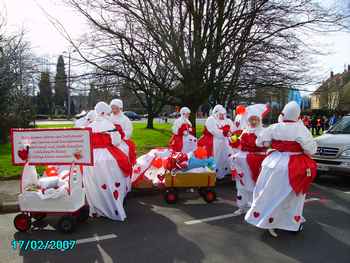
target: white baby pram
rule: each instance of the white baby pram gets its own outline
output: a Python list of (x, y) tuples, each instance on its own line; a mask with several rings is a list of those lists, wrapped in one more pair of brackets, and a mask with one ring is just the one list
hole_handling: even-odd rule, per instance
[(22, 232), (26, 232), (31, 229), (32, 219), (41, 220), (48, 216), (58, 216), (57, 229), (65, 233), (73, 232), (77, 223), (86, 221), (89, 216), (89, 209), (85, 202), (85, 195), (82, 178), (82, 166), (73, 163), (69, 166), (65, 166), (59, 167), (61, 171), (57, 175), (52, 177), (46, 176), (39, 178), (36, 172), (36, 167), (31, 165), (26, 164), (23, 171), (20, 183), (21, 185), (18, 200), (21, 213), (14, 218), (14, 225), (17, 230)]

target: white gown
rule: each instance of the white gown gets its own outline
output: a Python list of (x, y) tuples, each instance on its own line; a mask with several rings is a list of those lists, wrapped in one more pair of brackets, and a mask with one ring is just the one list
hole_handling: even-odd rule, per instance
[[(87, 200), (90, 207), (90, 215), (93, 216), (95, 215), (108, 217), (113, 220), (118, 220), (122, 221), (127, 217), (123, 205), (123, 201), (130, 186), (130, 179), (126, 178), (119, 167), (117, 162), (110, 152), (105, 148), (98, 148), (93, 150), (94, 158), (94, 166), (85, 166), (84, 169), (84, 178), (83, 176)], [(88, 127), (91, 127), (93, 132), (101, 132), (114, 129), (113, 125), (109, 120), (99, 117)], [(112, 139), (112, 145), (118, 145), (121, 141), (120, 134), (116, 132), (112, 132), (110, 135)]]
[(205, 126), (209, 132), (213, 135), (213, 156), (215, 161), (216, 167), (216, 174), (218, 179), (222, 179), (225, 175), (230, 174), (231, 168), (231, 161), (233, 153), (232, 147), (230, 145), (230, 138), (223, 135), (223, 131), (219, 128), (225, 127), (224, 126), (229, 124), (231, 133), (235, 132), (235, 129), (231, 120), (226, 118), (223, 120), (217, 120), (214, 116), (210, 116), (206, 121)]
[[(245, 216), (245, 220), (249, 223), (264, 229), (270, 229), (272, 228), (293, 231), (297, 231), (301, 225), (305, 220), (302, 215), (305, 197), (305, 194), (296, 195), (289, 183), (288, 170), (288, 165), (290, 156), (297, 153), (275, 151), (266, 157), (262, 164), (262, 169), (257, 181), (253, 196), (253, 202), (251, 207)], [(262, 146), (263, 142), (271, 142), (272, 140), (291, 141), (298, 142), (306, 154), (313, 154), (316, 150), (316, 144), (312, 136), (305, 126), (300, 122), (288, 123), (282, 122), (269, 126), (257, 140), (257, 145)]]
[[(236, 170), (237, 174), (235, 178), (237, 191), (237, 204), (239, 208), (245, 209), (250, 208), (253, 200), (253, 192), (255, 187), (255, 183), (252, 177), (251, 171), (247, 161), (247, 156), (249, 152), (240, 150), (234, 155), (232, 164), (232, 168)], [(249, 128), (243, 131), (242, 135), (247, 132), (251, 133), (255, 133), (257, 137), (262, 133), (264, 128), (261, 127), (253, 129)]]

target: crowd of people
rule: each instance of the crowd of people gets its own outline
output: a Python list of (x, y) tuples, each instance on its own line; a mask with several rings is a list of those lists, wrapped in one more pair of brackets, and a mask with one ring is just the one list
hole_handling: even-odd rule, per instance
[(301, 118), (305, 126), (310, 130), (311, 130), (312, 135), (319, 135), (330, 128), (332, 126), (342, 117), (335, 113), (330, 117), (328, 118), (327, 116), (323, 115), (318, 115), (314, 114), (301, 116)]
[[(262, 120), (269, 110), (267, 105), (257, 104), (246, 107), (242, 106), (237, 107), (235, 120), (228, 119), (226, 109), (221, 105), (216, 105), (206, 121), (202, 136), (197, 140), (189, 118), (190, 114), (190, 109), (186, 107), (181, 108), (179, 118), (174, 121), (170, 141), (166, 152), (180, 153), (185, 156), (199, 150), (205, 150), (206, 156), (212, 158), (215, 162), (214, 168), (218, 181), (229, 175), (234, 179), (237, 190), (236, 202), (239, 208), (234, 212), (237, 216), (245, 214), (245, 220), (256, 227), (266, 229), (274, 237), (279, 236), (274, 229), (279, 229), (291, 231), (300, 231), (305, 220), (302, 214), (306, 192), (316, 175), (316, 164), (310, 157), (316, 150), (316, 144), (304, 118), (300, 120), (300, 106), (295, 102), (289, 102), (284, 108), (280, 115), (278, 123), (273, 124), (265, 129), (262, 124)], [(84, 168), (84, 183), (91, 216), (103, 216), (115, 220), (123, 221), (126, 217), (123, 202), (127, 194), (131, 189), (131, 176), (136, 163), (140, 160), (145, 161), (150, 155), (145, 155), (136, 159), (136, 147), (132, 139), (132, 125), (130, 121), (123, 113), (123, 104), (121, 100), (113, 99), (109, 105), (104, 102), (97, 103), (94, 110), (89, 112), (85, 117), (76, 122), (77, 127), (92, 127), (92, 135), (94, 159), (94, 166)]]

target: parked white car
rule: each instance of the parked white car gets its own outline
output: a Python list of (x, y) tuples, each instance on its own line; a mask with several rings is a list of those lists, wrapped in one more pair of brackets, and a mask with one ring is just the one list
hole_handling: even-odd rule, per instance
[(316, 140), (318, 148), (317, 147), (317, 152), (312, 158), (317, 162), (319, 171), (330, 172), (340, 172), (346, 175), (350, 175), (350, 115), (345, 116), (321, 136), (317, 137)]

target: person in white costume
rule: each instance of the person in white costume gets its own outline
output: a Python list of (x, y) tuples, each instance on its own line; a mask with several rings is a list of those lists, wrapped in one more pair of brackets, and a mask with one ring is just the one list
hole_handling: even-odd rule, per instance
[(102, 216), (107, 217), (113, 220), (118, 220), (122, 221), (127, 217), (123, 205), (123, 201), (127, 193), (127, 177), (131, 176), (132, 168), (126, 155), (117, 147), (122, 141), (120, 133), (116, 131), (114, 126), (109, 119), (111, 109), (109, 105), (103, 102), (100, 102), (95, 105), (96, 119), (88, 127), (92, 128), (93, 135), (92, 139), (93, 143), (94, 167), (84, 167), (84, 184), (86, 192), (86, 196), (90, 209), (90, 215), (95, 216)]
[(187, 107), (182, 107), (180, 110), (180, 114), (181, 116), (175, 120), (172, 127), (172, 131), (173, 135), (171, 139), (169, 144), (169, 148), (173, 150), (173, 151), (187, 153), (194, 151), (196, 148), (197, 140), (193, 133), (192, 125), (189, 119), (189, 117), (191, 112), (189, 108)]
[(248, 127), (243, 130), (239, 140), (239, 151), (233, 156), (233, 169), (235, 177), (237, 192), (236, 198), (239, 209), (235, 211), (235, 215), (240, 215), (246, 213), (252, 204), (254, 190), (256, 181), (260, 171), (262, 162), (266, 156), (266, 148), (256, 146), (256, 140), (258, 136), (260, 136), (264, 129), (262, 126), (262, 118), (267, 112), (265, 104), (256, 104), (247, 107), (244, 118), (246, 118), (248, 122)]
[(128, 117), (123, 113), (123, 104), (122, 100), (118, 99), (113, 99), (110, 103), (111, 108), (112, 110), (110, 118), (111, 122), (115, 125), (116, 130), (121, 134), (122, 141), (119, 147), (128, 155), (130, 163), (133, 165), (136, 163), (136, 148), (135, 143), (131, 140), (133, 129), (132, 123)]
[(305, 126), (298, 120), (300, 113), (300, 107), (296, 102), (292, 101), (285, 106), (282, 112), (282, 118), (281, 122), (274, 124), (269, 127), (257, 138), (256, 143), (259, 146), (271, 146), (272, 149), (262, 164), (262, 169), (259, 175), (253, 195), (253, 202), (251, 207), (245, 216), (245, 220), (259, 228), (267, 229), (272, 236), (277, 237), (276, 229), (281, 229), (291, 231), (298, 231), (302, 229), (302, 224), (306, 221), (302, 215), (305, 197), (307, 191), (316, 174), (316, 163), (308, 156), (316, 152), (316, 144), (311, 134)]
[(230, 145), (231, 140), (230, 138), (235, 130), (234, 126), (231, 120), (226, 117), (226, 109), (221, 105), (216, 105), (213, 110), (211, 116), (206, 120), (205, 127), (202, 137), (198, 141), (198, 146), (203, 147), (207, 150), (208, 156), (213, 156), (215, 161), (216, 167), (216, 171), (217, 179), (222, 179), (225, 175), (230, 174), (231, 169), (231, 163), (232, 149)]

